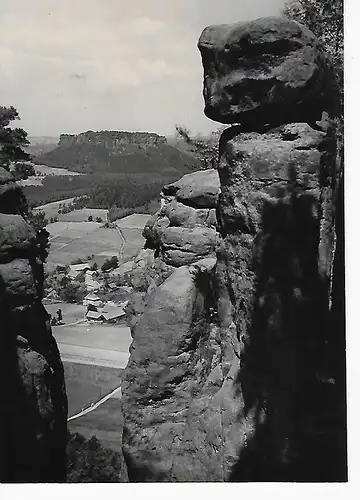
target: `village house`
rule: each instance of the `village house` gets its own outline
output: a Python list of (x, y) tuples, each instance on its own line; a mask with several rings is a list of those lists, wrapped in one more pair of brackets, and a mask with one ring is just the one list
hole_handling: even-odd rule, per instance
[(101, 284), (93, 278), (94, 271), (87, 270), (85, 273), (85, 285), (88, 292), (99, 290), (101, 288)]
[(76, 264), (70, 265), (70, 269), (68, 275), (69, 278), (74, 280), (75, 279), (81, 274), (85, 272), (86, 270), (90, 270), (90, 264), (88, 263), (84, 263), (80, 264)]

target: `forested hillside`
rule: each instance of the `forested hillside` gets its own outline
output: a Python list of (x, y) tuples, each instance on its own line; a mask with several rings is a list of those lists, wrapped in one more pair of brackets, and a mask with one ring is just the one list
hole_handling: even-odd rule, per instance
[(173, 173), (155, 174), (157, 173), (127, 175), (110, 173), (102, 174), (98, 173), (75, 177), (61, 176), (49, 176), (43, 179), (43, 185), (39, 186), (25, 186), (23, 189), (31, 207), (38, 206), (59, 200), (83, 196), (88, 198), (86, 206), (90, 208), (109, 208), (113, 206), (125, 208), (131, 208), (142, 205), (158, 197), (164, 185), (179, 178), (179, 174)]

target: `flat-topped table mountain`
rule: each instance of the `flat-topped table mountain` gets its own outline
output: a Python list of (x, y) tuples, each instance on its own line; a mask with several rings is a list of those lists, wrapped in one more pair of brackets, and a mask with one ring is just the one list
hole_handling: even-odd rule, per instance
[(147, 172), (177, 172), (183, 174), (200, 167), (199, 162), (190, 155), (180, 151), (168, 144), (166, 138), (155, 133), (139, 132), (105, 131), (98, 132), (89, 131), (76, 135), (65, 134), (61, 135), (58, 145), (55, 149), (35, 157), (35, 163), (47, 165), (53, 167), (62, 167), (81, 172), (91, 173), (100, 172), (136, 173)]

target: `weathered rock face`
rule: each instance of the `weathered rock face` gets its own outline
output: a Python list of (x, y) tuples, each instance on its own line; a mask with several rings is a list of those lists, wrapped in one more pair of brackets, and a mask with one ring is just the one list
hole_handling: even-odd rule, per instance
[(63, 482), (66, 478), (66, 465), (65, 448), (67, 408), (63, 369), (56, 343), (52, 336), (48, 316), (41, 302), (43, 279), (43, 266), (36, 234), (22, 216), (25, 204), (23, 194), (8, 172), (0, 170), (0, 276), (0, 336), (1, 396), (2, 400), (0, 408), (0, 482)]
[(267, 124), (274, 126), (298, 121), (314, 122), (321, 117), (322, 112), (339, 109), (339, 104), (331, 66), (328, 58), (316, 37), (304, 26), (290, 20), (279, 18), (263, 18), (250, 22), (208, 27), (204, 30), (199, 41), (204, 68), (204, 87), (205, 113), (209, 118), (224, 123), (240, 123), (255, 130)]
[[(223, 121), (241, 121), (242, 125), (228, 128), (221, 137), (219, 165), (220, 189), (216, 207), (217, 223), (216, 260), (211, 253), (206, 259), (191, 263), (175, 260), (169, 250), (181, 252), (183, 244), (188, 252), (191, 232), (207, 221), (195, 206), (187, 190), (187, 198), (179, 199), (179, 193), (184, 192), (182, 181), (163, 190), (170, 200), (144, 231), (149, 243), (163, 260), (178, 268), (149, 292), (133, 329), (134, 340), (123, 386), (123, 407), (125, 418), (123, 446), (131, 481), (323, 481), (346, 480), (346, 470), (343, 366), (345, 353), (341, 329), (341, 303), (334, 294), (335, 270), (341, 270), (341, 256), (335, 246), (335, 222), (341, 156), (339, 152), (337, 121), (329, 97), (333, 95), (333, 80), (324, 81), (324, 70), (332, 75), (325, 55), (312, 34), (304, 27), (286, 20), (263, 19), (242, 25), (212, 27), (204, 31), (199, 44), (203, 56), (205, 75), (205, 99), (209, 115)], [(250, 87), (256, 79), (266, 81), (255, 102)], [(264, 53), (271, 64), (273, 91), (268, 90), (267, 76), (271, 68), (264, 63)], [(277, 95), (278, 77), (283, 79), (282, 91)]]

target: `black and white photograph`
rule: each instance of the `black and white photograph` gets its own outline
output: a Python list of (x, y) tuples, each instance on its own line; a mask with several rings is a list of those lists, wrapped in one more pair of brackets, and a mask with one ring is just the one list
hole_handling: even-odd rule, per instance
[[(348, 227), (345, 220), (348, 174), (344, 120), (344, 0), (0, 0), (0, 484), (0, 496), (10, 498), (19, 485), (112, 484), (123, 498), (133, 490), (124, 483), (193, 483), (271, 483), (301, 488), (301, 484), (322, 484), (345, 489), (349, 483), (349, 412), (347, 357), (349, 350), (345, 269)], [(241, 496), (249, 484), (231, 489)]]

